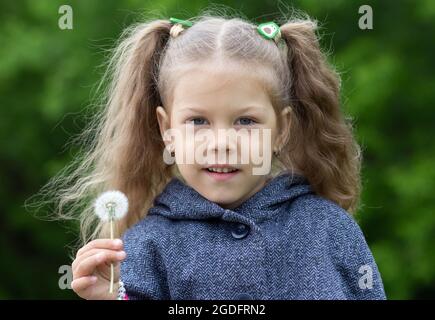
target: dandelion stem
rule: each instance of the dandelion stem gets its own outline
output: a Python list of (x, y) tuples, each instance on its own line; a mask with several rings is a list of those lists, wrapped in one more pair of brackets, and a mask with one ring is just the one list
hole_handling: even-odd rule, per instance
[[(109, 221), (110, 219), (110, 239), (113, 240), (114, 238), (113, 222), (114, 214), (114, 210), (113, 206), (114, 205), (110, 206)], [(110, 265), (111, 271), (110, 284), (109, 293), (113, 293), (114, 281), (114, 266), (112, 262)]]

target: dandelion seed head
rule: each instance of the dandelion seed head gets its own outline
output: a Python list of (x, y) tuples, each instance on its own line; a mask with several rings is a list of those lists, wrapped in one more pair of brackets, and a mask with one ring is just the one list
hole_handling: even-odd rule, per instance
[(110, 221), (110, 212), (111, 212), (110, 208), (112, 208), (113, 216), (113, 220), (118, 220), (124, 217), (128, 211), (128, 200), (124, 193), (116, 190), (111, 190), (102, 193), (96, 200), (94, 204), (95, 214), (103, 221)]

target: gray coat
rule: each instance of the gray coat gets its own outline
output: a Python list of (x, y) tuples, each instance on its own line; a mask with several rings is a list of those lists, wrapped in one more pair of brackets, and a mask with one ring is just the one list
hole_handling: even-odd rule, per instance
[(259, 191), (237, 208), (232, 210), (226, 209), (208, 200), (177, 178), (173, 178), (156, 198), (147, 216), (125, 232), (123, 236), (124, 245), (127, 257), (121, 264), (121, 277), (130, 299), (257, 299), (261, 300), (278, 299), (386, 299), (383, 284), (376, 264), (359, 226), (349, 214), (335, 203), (315, 194), (305, 178), (285, 171), (271, 180)]

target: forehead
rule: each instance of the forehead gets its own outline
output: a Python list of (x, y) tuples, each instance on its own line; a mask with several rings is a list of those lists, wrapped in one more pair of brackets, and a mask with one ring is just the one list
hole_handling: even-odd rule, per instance
[(240, 106), (253, 104), (256, 105), (272, 105), (270, 98), (270, 92), (272, 84), (272, 80), (270, 75), (264, 67), (258, 66), (243, 67), (237, 64), (222, 64), (218, 65), (210, 64), (199, 64), (184, 67), (173, 74), (173, 85), (171, 94), (170, 107), (175, 108), (182, 106), (191, 105), (212, 106), (217, 107), (222, 106)]

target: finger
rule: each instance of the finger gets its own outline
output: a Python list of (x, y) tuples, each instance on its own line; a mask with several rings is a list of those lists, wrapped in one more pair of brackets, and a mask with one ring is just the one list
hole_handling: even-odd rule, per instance
[(106, 254), (112, 253), (116, 253), (114, 254), (121, 253), (125, 256), (125, 252), (120, 249), (118, 250), (103, 249), (97, 248), (95, 249), (91, 249), (87, 251), (74, 260), (72, 264), (72, 271), (74, 272), (78, 265), (85, 259), (93, 255), (95, 255), (101, 253), (108, 253)]
[(71, 286), (74, 291), (77, 292), (78, 292), (82, 291), (86, 289), (90, 286), (96, 283), (97, 279), (97, 277), (95, 276), (85, 276), (87, 277), (82, 277), (75, 280), (71, 282)]
[(77, 257), (81, 255), (87, 251), (91, 249), (97, 248), (106, 249), (118, 249), (123, 247), (123, 243), (121, 239), (112, 239), (114, 240), (108, 239), (97, 239), (90, 242), (78, 250), (76, 257)]
[(83, 260), (77, 267), (74, 273), (73, 270), (73, 277), (78, 278), (92, 274), (97, 266), (103, 263), (110, 262), (116, 262), (125, 259), (125, 252), (102, 252), (104, 253), (99, 253), (95, 255), (90, 256)]

